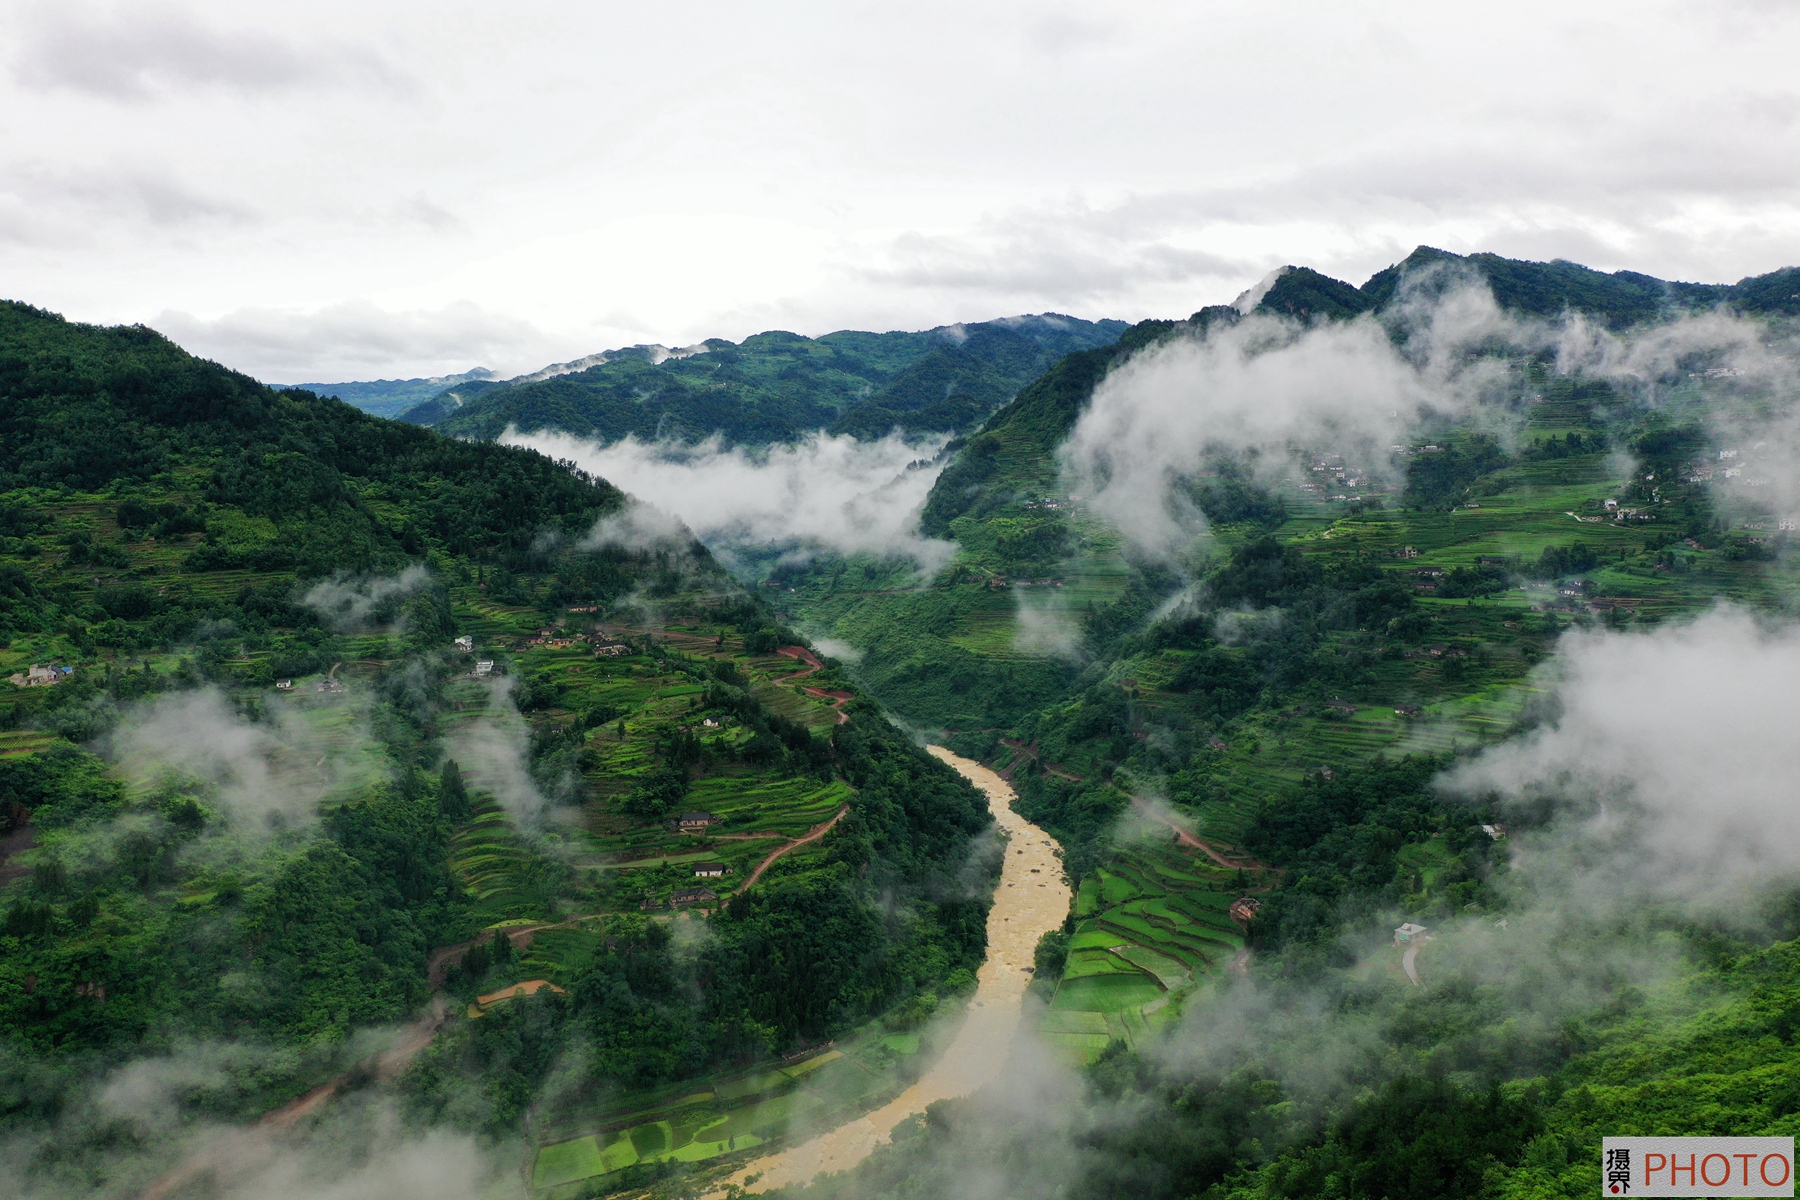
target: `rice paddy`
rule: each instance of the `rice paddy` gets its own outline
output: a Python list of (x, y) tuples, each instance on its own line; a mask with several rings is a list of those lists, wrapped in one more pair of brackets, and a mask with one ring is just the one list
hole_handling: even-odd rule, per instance
[(891, 1035), (876, 1024), (807, 1059), (775, 1068), (764, 1068), (683, 1084), (656, 1094), (625, 1095), (584, 1117), (561, 1116), (544, 1131), (530, 1172), (532, 1194), (550, 1200), (581, 1190), (575, 1187), (633, 1167), (666, 1162), (701, 1162), (760, 1147), (802, 1130), (830, 1125), (905, 1081), (899, 1066), (921, 1050), (919, 1035)]
[(1225, 910), (1239, 892), (1234, 886), (1238, 873), (1218, 867), (1193, 848), (1156, 840), (1120, 845), (1104, 866), (1083, 880), (1076, 896), (1076, 922), (1065, 969), (1041, 1028), (1044, 1040), (1078, 1059), (1090, 1058), (1114, 1038), (1131, 1042), (1147, 1033), (1170, 1005), (1208, 975), (1228, 968), (1243, 948), (1242, 934)]

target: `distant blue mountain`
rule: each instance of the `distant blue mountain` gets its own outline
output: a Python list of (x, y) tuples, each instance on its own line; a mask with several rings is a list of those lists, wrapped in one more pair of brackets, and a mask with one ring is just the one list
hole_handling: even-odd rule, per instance
[(464, 373), (438, 377), (397, 380), (354, 381), (332, 383), (310, 382), (286, 385), (310, 391), (322, 396), (333, 396), (374, 415), (391, 418), (458, 385), (499, 380), (498, 374), (484, 368), (477, 368)]

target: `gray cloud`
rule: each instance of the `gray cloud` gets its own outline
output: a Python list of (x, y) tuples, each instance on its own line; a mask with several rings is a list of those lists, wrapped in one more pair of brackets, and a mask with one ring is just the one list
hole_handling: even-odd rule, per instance
[(242, 309), (208, 320), (181, 311), (165, 311), (148, 323), (188, 350), (265, 379), (355, 378), (378, 373), (395, 363), (426, 364), (430, 373), (455, 373), (485, 359), (512, 359), (525, 352), (550, 357), (553, 342), (534, 325), (463, 300), (434, 311), (391, 311), (365, 301), (346, 301), (307, 313), (270, 309)]
[(406, 76), (387, 59), (363, 49), (329, 41), (295, 42), (247, 28), (228, 29), (205, 25), (176, 8), (164, 6), (79, 7), (61, 4), (45, 8), (28, 28), (14, 62), (14, 76), (26, 85), (67, 89), (113, 100), (135, 100), (186, 88), (215, 88), (247, 95), (308, 87), (358, 85), (396, 93), (411, 86)]
[(1164, 238), (1169, 231), (1120, 229), (1104, 214), (1078, 207), (1046, 213), (1031, 213), (985, 222), (981, 227), (961, 235), (934, 235), (912, 232), (897, 236), (887, 248), (884, 264), (857, 269), (853, 276), (868, 283), (992, 298), (1002, 306), (1017, 296), (1061, 308), (1110, 304), (1148, 284), (1194, 284), (1238, 278), (1254, 268), (1240, 259), (1171, 244)]
[(13, 162), (0, 175), (0, 240), (26, 245), (56, 242), (82, 236), (97, 223), (129, 222), (136, 226), (173, 233), (207, 227), (240, 228), (257, 220), (256, 210), (236, 200), (195, 189), (164, 168), (124, 163), (109, 167), (70, 167), (42, 161)]
[[(401, 27), (388, 8), (331, 1), (252, 14), (194, 1), (146, 9), (33, 5), (12, 9), (0, 178), (34, 162), (57, 178), (123, 162), (179, 192), (78, 204), (45, 190), (0, 197), (11, 294), (90, 319), (140, 321), (165, 310), (190, 333), (219, 332), (205, 350), (256, 373), (296, 379), (443, 374), (481, 362), (521, 371), (601, 345), (741, 336), (759, 329), (917, 328), (1004, 311), (1060, 309), (1086, 316), (1176, 316), (1235, 294), (1273, 266), (1298, 261), (1356, 282), (1424, 243), (1727, 281), (1800, 259), (1800, 96), (1791, 67), (1796, 11), (1787, 4), (1523, 5), (1503, 20), (1443, 7), (1387, 16), (1279, 2), (1207, 13), (1163, 0), (1105, 11), (1007, 1), (980, 12), (843, 9), (826, 20), (793, 4), (719, 16), (696, 37), (674, 10), (560, 7), (523, 22), (493, 8)], [(328, 319), (356, 296), (382, 306), (362, 319)], [(781, 112), (747, 130), (735, 112)], [(678, 61), (640, 50), (681, 41)]]

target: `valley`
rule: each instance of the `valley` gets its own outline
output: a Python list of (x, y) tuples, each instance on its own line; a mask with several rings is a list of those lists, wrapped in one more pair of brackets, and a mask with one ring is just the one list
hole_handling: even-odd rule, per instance
[[(0, 612), (1, 1018), (10, 1123), (42, 1177), (103, 1194), (209, 1195), (245, 1146), (251, 1173), (375, 1127), (457, 1139), (483, 1164), (482, 1196), (922, 1196), (997, 1162), (1030, 1194), (1035, 1147), (1086, 1195), (1286, 1197), (1375, 1163), (1370, 1129), (1429, 1150), (1432, 1194), (1466, 1194), (1465, 1151), (1477, 1143), (1495, 1196), (1590, 1192), (1594, 1120), (1693, 1075), (1697, 1029), (1771, 1023), (1768, 1043), (1718, 1068), (1719, 1129), (1790, 1128), (1791, 890), (1777, 867), (1722, 867), (1734, 914), (1567, 863), (1609, 861), (1588, 808), (1642, 802), (1645, 837), (1767, 816), (1756, 780), (1781, 777), (1776, 674), (1795, 586), (1784, 383), (1717, 367), (1754, 335), (1783, 363), (1782, 293), (1758, 280), (1699, 293), (1558, 265), (1419, 252), (1360, 287), (1300, 269), (1278, 273), (1255, 304), (1133, 326), (996, 323), (969, 335), (772, 335), (680, 356), (630, 353), (542, 379), (483, 384), (432, 429), (232, 374), (145, 331), (81, 326), (21, 304), (0, 310)], [(786, 437), (933, 435), (916, 534), (880, 553), (705, 524), (710, 542), (573, 464), (492, 439), (521, 421), (570, 439), (732, 439), (746, 488)], [(1450, 277), (1498, 332), (1449, 342), (1411, 292)], [(162, 1116), (110, 1112), (119, 1080), (162, 1072)], [(1574, 296), (1605, 354), (1568, 366)], [(1681, 806), (1741, 762), (1753, 780), (1699, 812)], [(1401, 1194), (1374, 1175), (1342, 1195)], [(1609, 680), (1654, 661), (1656, 684)], [(667, 407), (633, 401), (654, 378)]]

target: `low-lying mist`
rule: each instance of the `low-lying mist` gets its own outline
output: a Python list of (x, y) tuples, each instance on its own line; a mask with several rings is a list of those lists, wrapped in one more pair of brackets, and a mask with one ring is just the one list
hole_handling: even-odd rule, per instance
[(1079, 1072), (1027, 1032), (1016, 1046), (1003, 1079), (970, 1099), (896, 1132), (895, 1144), (853, 1175), (826, 1179), (798, 1194), (816, 1198), (929, 1194), (960, 1200), (1015, 1196), (1170, 1195), (1174, 1170), (1202, 1173), (1317, 1138), (1353, 1104), (1401, 1077), (1446, 1080), (1479, 1094), (1492, 1085), (1552, 1075), (1583, 1043), (1587, 1024), (1650, 1002), (1686, 1012), (1708, 995), (1681, 982), (1701, 960), (1694, 933), (1714, 929), (1751, 942), (1777, 935), (1776, 900), (1800, 886), (1800, 857), (1794, 850), (1796, 760), (1790, 682), (1800, 670), (1800, 629), (1725, 607), (1695, 620), (1639, 632), (1572, 631), (1533, 680), (1545, 696), (1531, 732), (1470, 754), (1438, 776), (1437, 786), (1454, 808), (1464, 796), (1495, 800), (1513, 827), (1493, 858), (1494, 906), (1428, 917), (1430, 937), (1417, 952), (1418, 984), (1407, 981), (1391, 929), (1410, 915), (1369, 894), (1345, 906), (1333, 945), (1253, 956), (1246, 975), (1219, 971), (1190, 998), (1178, 1023), (1163, 1034), (1136, 1038), (1135, 1052)]
[(934, 460), (944, 440), (910, 441), (895, 433), (875, 442), (817, 432), (798, 443), (755, 450), (725, 444), (717, 437), (695, 445), (676, 442), (644, 443), (633, 437), (608, 445), (558, 432), (521, 434), (509, 429), (501, 441), (532, 448), (606, 479), (632, 495), (677, 517), (717, 554), (729, 561), (733, 547), (788, 550), (798, 559), (819, 548), (839, 553), (907, 557), (928, 573), (937, 571), (954, 552), (950, 543), (918, 535), (918, 512), (943, 466)]
[[(463, 681), (428, 638), (395, 637), (411, 648), (374, 678), (333, 669), (329, 686), (305, 679), (291, 692), (199, 683), (124, 703), (107, 733), (90, 746), (123, 787), (97, 788), (82, 808), (40, 810), (39, 863), (55, 862), (63, 896), (91, 890), (109, 938), (139, 937), (123, 923), (152, 909), (137, 889), (176, 887), (195, 899), (197, 917), (177, 923), (167, 955), (182, 962), (242, 937), (253, 947), (319, 915), (289, 869), (298, 863), (341, 859), (329, 813), (337, 805), (376, 805), (430, 784), (390, 752), (428, 731), (477, 796), (494, 800), (514, 816), (519, 839), (549, 860), (561, 852), (554, 826), (565, 812), (533, 781), (530, 733), (515, 704), (513, 676)], [(283, 998), (278, 963), (246, 951), (177, 1002), (203, 1015), (170, 1029), (156, 1019), (105, 1051), (73, 1053), (0, 1047), (0, 1101), (11, 1119), (0, 1141), (0, 1194), (34, 1200), (76, 1194), (112, 1197), (204, 1194), (336, 1200), (376, 1196), (475, 1197), (489, 1195), (515, 1166), (480, 1139), (407, 1120), (388, 1091), (370, 1086), (383, 1067), (355, 1075), (422, 1020), (403, 999), (380, 1015), (348, 1016), (299, 1040), (243, 1020)], [(398, 604), (416, 596), (429, 582), (423, 567), (396, 575), (336, 579), (309, 589), (303, 598), (342, 630), (407, 628)], [(66, 969), (108, 983), (90, 1002), (127, 1021), (140, 999), (128, 981), (109, 978), (103, 950), (76, 944)], [(329, 1077), (339, 1081), (339, 1094), (315, 1110), (305, 1104), (270, 1124), (254, 1124), (271, 1106)], [(410, 980), (434, 945), (421, 941), (380, 967)], [(352, 987), (379, 964), (358, 961), (352, 945), (339, 955)], [(118, 874), (132, 853), (144, 879)], [(252, 940), (243, 927), (254, 920), (273, 923)], [(226, 1009), (237, 1015), (237, 1024), (207, 1022)], [(323, 905), (354, 903), (349, 896), (315, 897)]]
[[(1466, 274), (1434, 269), (1410, 279), (1401, 301), (1384, 316), (1312, 322), (1262, 312), (1148, 346), (1121, 363), (1102, 381), (1059, 452), (1066, 485), (1147, 554), (1178, 560), (1208, 526), (1190, 486), (1210, 459), (1227, 458), (1267, 486), (1291, 485), (1305, 476), (1303, 452), (1337, 453), (1362, 470), (1364, 488), (1395, 488), (1404, 472), (1394, 452), (1453, 424), (1474, 429), (1516, 448), (1533, 383), (1505, 361), (1533, 359), (1562, 377), (1606, 382), (1646, 409), (1667, 405), (1681, 386), (1710, 370), (1718, 407), (1704, 415), (1711, 437), (1762, 444), (1758, 458), (1768, 469), (1762, 498), (1788, 508), (1800, 503), (1800, 416), (1791, 403), (1800, 390), (1792, 333), (1786, 326), (1718, 311), (1677, 316), (1654, 325), (1616, 332), (1576, 313), (1554, 322), (1523, 318), (1500, 309), (1486, 284)], [(1628, 454), (1614, 461), (1622, 476), (1633, 468)]]

